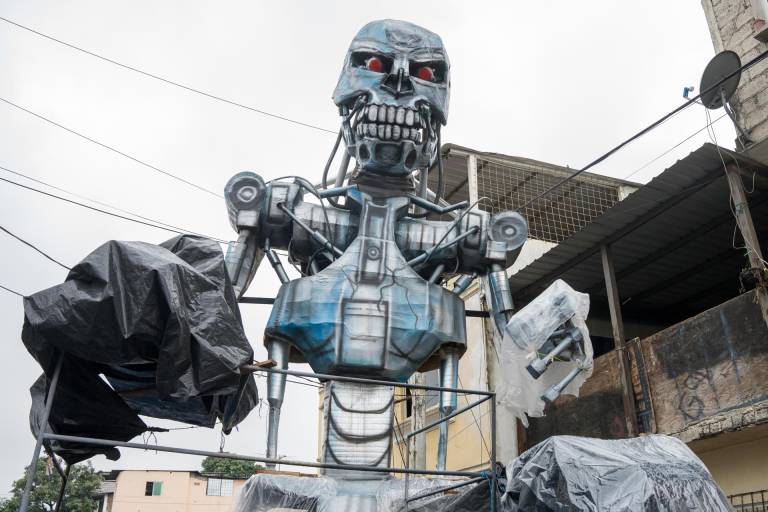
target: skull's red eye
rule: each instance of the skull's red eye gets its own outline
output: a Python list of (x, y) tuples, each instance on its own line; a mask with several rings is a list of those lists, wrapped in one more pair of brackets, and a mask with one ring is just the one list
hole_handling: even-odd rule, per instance
[(435, 77), (434, 71), (431, 67), (427, 66), (423, 66), (418, 69), (417, 73), (417, 77), (422, 80), (427, 81), (434, 81)]
[(366, 67), (368, 70), (373, 71), (378, 73), (382, 72), (383, 68), (383, 64), (381, 60), (377, 57), (371, 57), (365, 61)]

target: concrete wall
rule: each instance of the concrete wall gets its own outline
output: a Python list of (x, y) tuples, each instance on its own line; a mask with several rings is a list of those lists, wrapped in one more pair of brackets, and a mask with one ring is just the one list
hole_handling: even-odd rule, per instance
[[(763, 408), (758, 406), (768, 401), (768, 333), (753, 292), (749, 292), (639, 341), (652, 402), (657, 432), (676, 435), (687, 442), (736, 428), (741, 429), (763, 421)], [(596, 359), (593, 375), (582, 387), (579, 400), (564, 395), (546, 409), (546, 417), (531, 420), (525, 445), (530, 446), (553, 434), (570, 434), (603, 437), (622, 437), (624, 433), (620, 425), (623, 412), (618, 374), (618, 357), (614, 351)], [(632, 349), (633, 373), (637, 374), (638, 366)]]
[[(768, 400), (768, 333), (753, 292), (748, 292), (641, 341), (658, 431), (677, 434), (689, 441), (699, 437), (696, 428), (697, 423), (713, 416)], [(714, 434), (710, 428), (705, 435)]]
[(579, 398), (568, 395), (562, 395), (551, 405), (546, 408), (544, 418), (529, 418), (529, 426), (526, 430), (523, 448), (527, 449), (553, 435), (575, 435), (607, 439), (626, 438), (626, 424), (624, 417), (621, 388), (619, 382), (619, 360), (617, 352), (613, 351), (596, 359), (592, 375), (583, 385), (580, 390)]
[[(749, 441), (732, 444), (722, 443), (718, 446), (703, 450), (699, 450), (692, 446), (699, 457), (705, 464), (718, 484), (726, 495), (740, 494), (768, 489), (768, 433), (763, 432), (762, 436)], [(725, 440), (734, 434), (723, 436)]]
[[(246, 480), (234, 480), (232, 496), (206, 496), (207, 479), (189, 471), (121, 471), (117, 477), (115, 493), (111, 505), (111, 512), (226, 512), (232, 508), (237, 493)], [(148, 481), (162, 482), (162, 491), (160, 496), (145, 496), (145, 486)]]
[[(744, 64), (767, 49), (768, 45), (759, 41), (754, 37), (759, 31), (758, 12), (754, 9), (752, 0), (701, 0), (706, 17), (715, 51), (730, 50), (736, 52)], [(740, 86), (730, 102), (736, 112), (741, 125), (751, 131), (751, 138), (758, 143), (768, 138), (768, 111), (765, 107), (768, 103), (768, 61), (763, 61), (742, 74)], [(755, 5), (765, 1), (755, 0)]]

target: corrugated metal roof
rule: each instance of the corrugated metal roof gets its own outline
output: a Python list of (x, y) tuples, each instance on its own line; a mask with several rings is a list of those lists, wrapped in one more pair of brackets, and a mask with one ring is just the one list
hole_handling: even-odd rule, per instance
[[(753, 219), (759, 234), (768, 228), (768, 176), (766, 167), (737, 154), (711, 144), (706, 144), (664, 171), (650, 182), (608, 210), (580, 231), (576, 232), (543, 256), (518, 272), (510, 280), (514, 295), (520, 303), (526, 303), (538, 294), (555, 279), (562, 278), (577, 290), (586, 291), (597, 297), (605, 295), (599, 247), (607, 243), (611, 245), (621, 298), (631, 307), (672, 308), (697, 308), (708, 307), (737, 292), (739, 271), (745, 264), (744, 251), (733, 248), (735, 221), (730, 209), (729, 190), (724, 171), (724, 163), (737, 162), (742, 170), (748, 191), (750, 178), (755, 175), (754, 192), (748, 196)], [(742, 241), (737, 233), (736, 245)]]

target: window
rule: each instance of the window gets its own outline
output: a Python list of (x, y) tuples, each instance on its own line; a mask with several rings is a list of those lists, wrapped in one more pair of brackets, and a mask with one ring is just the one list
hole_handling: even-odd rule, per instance
[(162, 482), (148, 481), (145, 487), (145, 496), (160, 496), (162, 491)]
[(207, 485), (206, 496), (231, 496), (233, 489), (233, 480), (228, 479), (212, 478), (208, 478)]
[[(414, 390), (415, 392), (424, 396), (426, 409), (439, 405), (439, 392), (424, 390)], [(425, 384), (431, 386), (440, 386), (439, 370), (435, 369), (424, 373), (425, 379)], [(412, 416), (412, 411), (413, 403), (411, 390), (406, 388), (406, 417)]]

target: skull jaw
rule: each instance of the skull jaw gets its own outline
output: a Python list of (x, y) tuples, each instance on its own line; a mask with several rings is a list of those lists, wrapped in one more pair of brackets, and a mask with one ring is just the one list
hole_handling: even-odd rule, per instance
[(421, 147), (412, 141), (402, 141), (396, 142), (379, 140), (374, 138), (365, 137), (356, 145), (356, 158), (360, 165), (361, 172), (370, 172), (383, 175), (406, 176), (419, 168)]
[[(403, 125), (403, 137), (407, 137), (406, 131), (419, 131), (420, 135), (415, 139), (401, 138), (392, 125), (370, 124), (374, 120), (378, 123), (393, 122), (391, 117), (371, 119), (366, 106), (358, 120), (358, 129), (344, 130), (348, 153), (358, 161), (359, 172), (398, 177), (407, 176), (418, 170), (430, 167), (437, 153), (437, 123), (433, 121), (430, 106), (422, 104), (420, 122), (418, 113), (414, 124)], [(385, 104), (387, 108), (400, 107), (403, 103), (390, 101)]]

